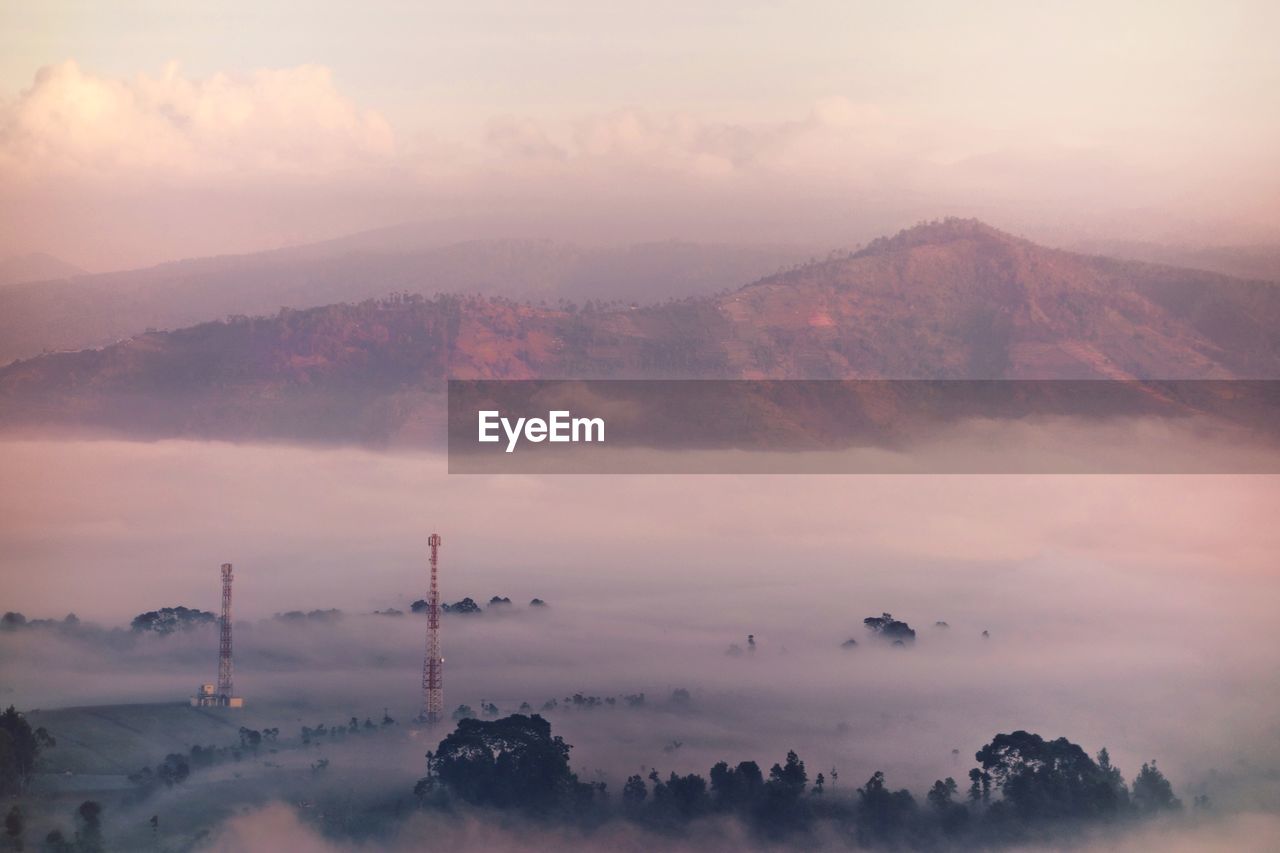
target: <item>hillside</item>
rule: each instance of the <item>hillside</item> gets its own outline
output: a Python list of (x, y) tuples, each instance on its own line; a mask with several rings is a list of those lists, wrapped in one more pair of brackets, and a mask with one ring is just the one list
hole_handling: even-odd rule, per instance
[(675, 296), (707, 295), (741, 285), (809, 256), (798, 247), (716, 245), (670, 242), (611, 247), (586, 247), (536, 240), (475, 240), (435, 246), (415, 245), (410, 236), (389, 244), (322, 244), (248, 255), (195, 259), (138, 270), (70, 277), (71, 271), (58, 276), (61, 280), (32, 282), (31, 276), (0, 290), (0, 364), (50, 350), (72, 350), (102, 346), (152, 330), (174, 329), (230, 316), (275, 313), (282, 307), (299, 308), (369, 299), (397, 292), (475, 294), (532, 301), (595, 301), (656, 302)]
[(589, 309), (535, 307), (494, 298), (404, 296), (204, 324), (168, 333), (148, 333), (100, 350), (45, 355), (0, 369), (0, 421), (10, 427), (113, 430), (133, 435), (418, 443), (438, 431), (441, 414), (437, 394), (446, 378), (664, 377), (669, 378), (1031, 378), (1067, 379), (1280, 378), (1280, 289), (1207, 273), (1112, 260), (1047, 249), (973, 221), (953, 220), (916, 227), (852, 254), (794, 269), (723, 295), (637, 308)]
[(170, 752), (187, 753), (193, 745), (229, 746), (238, 741), (238, 728), (247, 722), (243, 715), (236, 716), (224, 710), (192, 708), (184, 702), (144, 704), (91, 706), (27, 712), (26, 716), (33, 726), (42, 726), (55, 734), (57, 746), (44, 752), (39, 765), (40, 773), (108, 775), (131, 773), (146, 765), (155, 764)]

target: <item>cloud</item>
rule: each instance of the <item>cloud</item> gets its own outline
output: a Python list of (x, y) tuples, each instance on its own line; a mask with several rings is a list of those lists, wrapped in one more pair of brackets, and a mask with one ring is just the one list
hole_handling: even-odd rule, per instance
[(202, 80), (187, 76), (175, 62), (167, 65), (157, 77), (141, 74), (131, 79), (116, 79), (92, 73), (71, 60), (39, 70), (31, 87), (0, 108), (0, 167), (8, 180), (23, 179), (36, 182), (52, 177), (142, 180), (196, 185), (262, 175), (307, 177), (384, 163), (394, 156), (397, 141), (389, 123), (375, 111), (361, 108), (337, 91), (329, 69), (315, 65), (259, 70), (241, 77), (218, 73)]
[(761, 122), (735, 122), (700, 116), (689, 112), (632, 108), (583, 115), (572, 121), (558, 142), (554, 130), (532, 116), (504, 118), (491, 123), (487, 140), (495, 153), (509, 162), (553, 161), (564, 166), (565, 171), (610, 172), (621, 177), (628, 174), (665, 175), (707, 180), (804, 177), (842, 175), (846, 182), (855, 182), (889, 162), (899, 162), (904, 151), (917, 152), (921, 146), (909, 138), (917, 132), (875, 104), (859, 103), (837, 96), (816, 100), (800, 117)]
[[(339, 91), (328, 68), (316, 65), (258, 70), (246, 75), (217, 74), (198, 80), (171, 62), (156, 76), (142, 74), (126, 79), (98, 75), (70, 60), (38, 70), (31, 87), (0, 108), (0, 167), (12, 179), (62, 177), (100, 181), (125, 178), (189, 185), (268, 176), (332, 176), (339, 173), (404, 166), (423, 179), (440, 174), (435, 164), (419, 162), (426, 152), (401, 145), (390, 123), (377, 112), (360, 106)], [(453, 164), (462, 171), (485, 171), (497, 165), (510, 173), (538, 176), (530, 164), (553, 162), (572, 172), (608, 171), (620, 178), (636, 172), (714, 179), (765, 174), (843, 174), (849, 179), (866, 173), (866, 166), (920, 147), (906, 142), (907, 126), (893, 122), (881, 107), (836, 96), (818, 99), (801, 118), (752, 123), (724, 121), (679, 111), (634, 109), (589, 113), (571, 121), (564, 140), (534, 116), (499, 116), (488, 123), (483, 142)]]
[(1274, 167), (1202, 157), (1185, 169), (1172, 142), (1167, 156), (1155, 157), (1142, 145), (1100, 134), (1062, 139), (1050, 127), (1001, 125), (967, 113), (942, 113), (899, 99), (854, 99), (832, 92), (762, 116), (648, 103), (621, 108), (602, 102), (576, 114), (501, 113), (471, 133), (435, 104), (415, 104), (390, 119), (343, 93), (327, 67), (311, 65), (194, 77), (172, 62), (158, 73), (113, 78), (68, 61), (40, 69), (30, 87), (0, 104), (0, 204), (11, 224), (0, 237), (0, 255), (44, 251), (97, 271), (196, 256), (267, 249), (411, 221), (466, 221), (468, 237), (542, 237), (574, 242), (634, 242), (669, 239), (849, 246), (924, 219), (947, 215), (978, 216), (1033, 238), (1067, 243), (1105, 228), (1109, 237), (1190, 234), (1203, 242), (1208, 223), (1237, 240), (1274, 234)]

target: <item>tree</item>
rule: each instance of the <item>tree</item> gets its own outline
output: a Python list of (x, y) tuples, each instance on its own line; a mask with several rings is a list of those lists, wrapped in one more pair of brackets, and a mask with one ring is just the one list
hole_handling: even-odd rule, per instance
[(891, 791), (885, 783), (884, 773), (878, 770), (858, 792), (857, 810), (859, 834), (863, 841), (872, 842), (883, 839), (899, 831), (914, 814), (916, 807), (913, 797), (906, 789)]
[(441, 604), (441, 611), (446, 613), (463, 614), (479, 614), (483, 612), (481, 607), (470, 597), (466, 597), (461, 600), (453, 604)]
[(687, 822), (705, 813), (710, 805), (706, 780), (702, 777), (693, 773), (683, 776), (672, 772), (664, 785), (655, 787), (654, 797), (655, 803), (667, 817), (674, 817)]
[(80, 826), (77, 836), (77, 850), (86, 853), (98, 853), (103, 850), (103, 843), (101, 829), (101, 819), (102, 807), (97, 801), (84, 801), (77, 810)]
[(1112, 786), (1112, 778), (1077, 745), (1064, 738), (1048, 741), (1037, 735), (1022, 730), (1008, 734), (999, 734), (975, 756), (984, 770), (991, 774), (1002, 793), (1004, 802), (1022, 819), (1093, 818), (1118, 812), (1122, 805)]
[(20, 851), (24, 850), (25, 817), (19, 806), (13, 805), (5, 817), (5, 830), (9, 845), (13, 850)]
[(186, 759), (182, 754), (172, 753), (167, 755), (161, 764), (157, 766), (156, 777), (168, 787), (183, 783), (189, 776), (190, 768)]
[(140, 633), (151, 632), (162, 635), (167, 635), (180, 631), (186, 631), (204, 625), (218, 624), (219, 617), (213, 613), (180, 606), (162, 608), (157, 611), (149, 611), (138, 615), (131, 621), (131, 630)]
[(568, 761), (570, 746), (559, 737), (551, 734), (550, 724), (542, 717), (517, 714), (493, 721), (462, 719), (454, 731), (443, 740), (428, 762), (428, 774), (455, 796), (470, 804), (519, 809), (532, 813), (542, 813), (569, 806), (591, 796), (591, 786), (580, 782), (570, 769)]
[(770, 771), (770, 778), (766, 786), (790, 797), (797, 797), (804, 793), (807, 782), (807, 776), (804, 764), (794, 751), (788, 751), (784, 765), (774, 764)]
[(957, 784), (953, 778), (949, 777), (944, 780), (936, 780), (934, 784), (928, 793), (926, 799), (930, 806), (940, 813), (945, 811), (954, 804), (953, 799), (958, 789)]
[(928, 803), (938, 818), (944, 830), (949, 833), (956, 831), (967, 822), (970, 816), (969, 811), (962, 805), (953, 801), (958, 791), (958, 786), (954, 778), (948, 777), (944, 780), (936, 780), (926, 797)]
[(632, 775), (627, 780), (623, 789), (622, 796), (624, 807), (630, 810), (635, 810), (643, 804), (648, 794), (646, 785), (642, 777), (638, 775)]
[(807, 783), (807, 775), (804, 763), (794, 751), (788, 751), (784, 764), (774, 764), (770, 770), (768, 781), (763, 783), (763, 794), (751, 811), (757, 828), (769, 835), (777, 837), (801, 830), (806, 824), (810, 816), (810, 805), (802, 799)]
[(1117, 802), (1121, 811), (1129, 805), (1129, 792), (1122, 775), (1120, 771), (1111, 764), (1109, 752), (1105, 747), (1099, 751), (1096, 760), (1110, 794)]
[(18, 794), (24, 789), (33, 771), (41, 750), (57, 745), (55, 739), (42, 727), (33, 729), (23, 715), (12, 704), (0, 716), (0, 794)]
[(1141, 814), (1149, 815), (1167, 811), (1178, 811), (1182, 809), (1182, 802), (1175, 797), (1170, 783), (1153, 761), (1143, 764), (1133, 783), (1133, 804)]
[(55, 828), (45, 836), (43, 849), (49, 853), (70, 853), (73, 849), (71, 844), (68, 843), (63, 832), (59, 829)]
[(968, 773), (971, 782), (968, 793), (969, 799), (974, 804), (981, 801), (984, 805), (989, 802), (992, 779), (991, 774), (974, 767)]
[(868, 629), (875, 635), (881, 638), (895, 643), (908, 644), (913, 643), (916, 638), (916, 632), (907, 623), (894, 619), (890, 613), (886, 612), (878, 616), (868, 617), (863, 620)]
[(765, 784), (763, 773), (755, 761), (742, 761), (734, 769), (722, 761), (712, 767), (709, 774), (712, 798), (716, 807), (725, 810), (741, 811), (754, 807), (760, 800), (763, 794)]

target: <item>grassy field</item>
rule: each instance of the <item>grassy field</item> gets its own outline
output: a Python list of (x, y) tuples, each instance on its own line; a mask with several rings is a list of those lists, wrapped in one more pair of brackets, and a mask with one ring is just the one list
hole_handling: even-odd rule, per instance
[[(14, 800), (28, 819), (27, 845), (56, 828), (69, 836), (77, 829), (76, 808), (85, 800), (95, 800), (104, 807), (104, 833), (111, 849), (193, 850), (224, 819), (274, 801), (287, 804), (316, 825), (375, 826), (380, 810), (411, 808), (413, 783), (421, 774), (422, 754), (428, 746), (410, 726), (383, 727), (305, 744), (297, 736), (301, 718), (341, 728), (343, 716), (285, 704), (265, 704), (242, 710), (193, 708), (181, 702), (77, 707), (26, 712), (30, 724), (47, 728), (58, 744), (42, 753), (33, 783), (25, 796)], [(227, 747), (238, 745), (240, 726), (258, 729), (270, 726), (281, 727), (281, 740), (229, 758), (226, 754), (211, 766), (193, 767), (189, 778), (176, 786), (144, 788), (129, 782), (126, 775), (161, 762), (170, 752), (188, 755), (193, 745)], [(151, 816), (158, 819), (158, 831), (150, 827)]]
[(245, 710), (195, 708), (181, 703), (165, 703), (77, 707), (27, 712), (26, 716), (32, 726), (43, 726), (56, 738), (57, 746), (43, 751), (37, 771), (43, 774), (67, 774), (120, 775), (134, 772), (145, 766), (158, 764), (169, 752), (188, 753), (193, 745), (231, 746), (239, 741), (239, 727), (265, 725), (258, 714)]

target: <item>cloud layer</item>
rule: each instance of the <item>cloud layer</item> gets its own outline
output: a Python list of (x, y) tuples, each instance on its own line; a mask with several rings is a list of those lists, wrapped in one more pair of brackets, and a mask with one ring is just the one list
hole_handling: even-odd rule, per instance
[(395, 137), (388, 122), (374, 111), (362, 109), (337, 91), (328, 69), (317, 66), (259, 70), (238, 78), (220, 73), (203, 80), (184, 75), (176, 62), (166, 66), (157, 77), (141, 74), (131, 79), (115, 79), (88, 72), (71, 60), (39, 70), (32, 86), (0, 112), (0, 150), (7, 179), (36, 180), (67, 176), (90, 181), (122, 180), (163, 183), (209, 182), (267, 175), (312, 175), (368, 166), (395, 156)]
[(976, 215), (1039, 238), (1194, 236), (1202, 241), (1252, 239), (1275, 227), (1275, 168), (1255, 158), (1191, 158), (1186, 146), (1165, 135), (1144, 143), (1121, 137), (1067, 137), (1010, 115), (1004, 124), (892, 102), (833, 95), (796, 101), (790, 109), (758, 115), (659, 105), (591, 105), (575, 113), (503, 112), (469, 130), (452, 124), (447, 110), (432, 120), (432, 104), (417, 104), (418, 126), (401, 114), (398, 124), (347, 95), (326, 66), (306, 65), (195, 77), (171, 62), (157, 73), (115, 78), (67, 61), (39, 69), (29, 87), (0, 104), (0, 209), (21, 215), (0, 241), (0, 254), (46, 251), (95, 270), (205, 254), (256, 250), (412, 220), (470, 220), (474, 236), (548, 237), (575, 242), (671, 239), (791, 242), (844, 248), (919, 220), (949, 214)]

